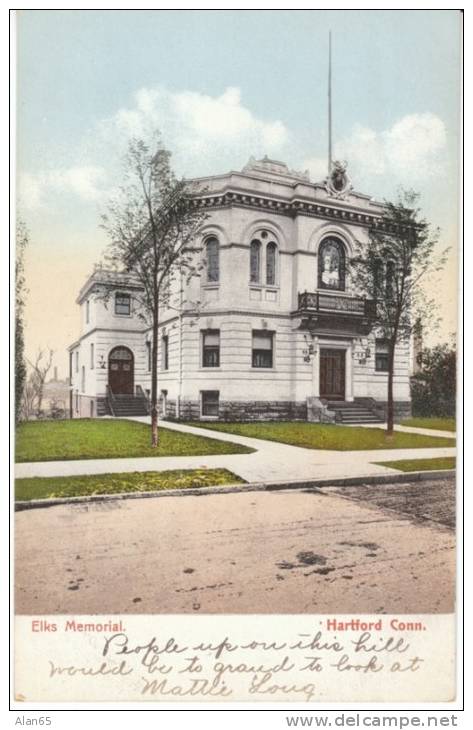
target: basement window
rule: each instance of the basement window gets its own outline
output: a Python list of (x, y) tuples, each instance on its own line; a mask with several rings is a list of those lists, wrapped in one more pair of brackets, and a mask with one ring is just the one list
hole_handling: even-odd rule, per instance
[(202, 416), (213, 417), (218, 417), (219, 413), (219, 391), (201, 391), (201, 412)]

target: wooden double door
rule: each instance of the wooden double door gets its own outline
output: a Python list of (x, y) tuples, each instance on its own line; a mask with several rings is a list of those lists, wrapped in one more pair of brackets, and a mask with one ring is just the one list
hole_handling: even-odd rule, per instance
[(111, 391), (115, 394), (133, 394), (134, 390), (134, 357), (132, 351), (125, 347), (121, 346), (113, 349), (109, 356), (109, 367), (108, 380)]
[(345, 378), (346, 356), (346, 350), (340, 349), (320, 349), (320, 397), (329, 400), (345, 400)]

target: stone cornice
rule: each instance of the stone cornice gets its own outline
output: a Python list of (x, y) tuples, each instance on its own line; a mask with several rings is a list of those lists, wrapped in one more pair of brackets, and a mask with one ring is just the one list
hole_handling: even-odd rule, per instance
[(97, 267), (89, 277), (81, 289), (76, 299), (76, 304), (81, 304), (88, 295), (100, 289), (107, 289), (112, 290), (127, 289), (131, 291), (142, 291), (144, 287), (133, 275), (121, 272), (110, 271)]
[(348, 203), (344, 205), (339, 202), (335, 205), (330, 200), (316, 202), (298, 196), (288, 200), (275, 196), (252, 193), (227, 191), (213, 194), (207, 194), (195, 198), (194, 203), (196, 207), (214, 210), (221, 208), (241, 207), (256, 210), (262, 210), (276, 214), (294, 218), (299, 215), (343, 222), (364, 227), (376, 226), (382, 215), (368, 212), (364, 209), (358, 209)]
[(82, 343), (82, 341), (88, 338), (92, 335), (97, 332), (110, 332), (124, 335), (125, 336), (131, 334), (144, 334), (152, 328), (148, 327), (141, 329), (124, 329), (109, 327), (95, 327), (80, 336), (74, 343), (67, 347), (67, 349), (70, 353), (72, 351)]

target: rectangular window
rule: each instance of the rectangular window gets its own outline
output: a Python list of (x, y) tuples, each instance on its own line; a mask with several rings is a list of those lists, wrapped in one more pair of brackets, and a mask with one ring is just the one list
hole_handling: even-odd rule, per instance
[(273, 368), (273, 333), (264, 331), (253, 331), (252, 336), (252, 367), (259, 368)]
[(162, 370), (169, 370), (169, 337), (166, 335), (162, 335)]
[(375, 364), (375, 370), (378, 372), (387, 372), (389, 368), (389, 349), (388, 342), (383, 339), (376, 339)]
[(220, 363), (220, 334), (219, 330), (209, 330), (202, 332), (202, 348), (203, 346), (202, 363), (202, 367), (219, 367)]
[(219, 411), (219, 391), (201, 391), (201, 408), (202, 416), (218, 417)]
[(152, 366), (152, 343), (149, 341), (146, 342), (147, 354), (147, 370), (151, 372)]
[(129, 294), (125, 294), (117, 293), (115, 296), (115, 314), (120, 315), (130, 315), (131, 309), (131, 299)]
[(90, 368), (93, 369), (94, 369), (94, 345), (92, 342), (90, 345)]
[(88, 299), (86, 302), (86, 323), (88, 324), (90, 320), (90, 303)]
[(75, 353), (75, 372), (78, 373), (79, 371), (79, 353), (77, 350)]
[(161, 415), (166, 418), (167, 412), (167, 399), (168, 391), (166, 390), (161, 390), (161, 396), (160, 400), (161, 404)]

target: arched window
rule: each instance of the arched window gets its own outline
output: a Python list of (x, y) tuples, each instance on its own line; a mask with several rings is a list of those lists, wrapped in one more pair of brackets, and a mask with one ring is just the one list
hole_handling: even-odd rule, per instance
[(384, 278), (384, 266), (383, 259), (379, 257), (376, 257), (373, 262), (373, 290), (372, 294), (376, 300), (381, 294), (383, 288)]
[(268, 286), (272, 286), (276, 285), (276, 278), (277, 256), (277, 246), (275, 242), (272, 241), (267, 244), (266, 251), (266, 283)]
[(212, 237), (207, 239), (206, 244), (206, 253), (207, 275), (207, 283), (219, 283), (219, 243), (217, 238)]
[(395, 273), (396, 271), (395, 262), (389, 259), (386, 264), (385, 292), (387, 300), (393, 299), (394, 295), (395, 287)]
[(345, 251), (344, 246), (340, 239), (333, 237), (329, 237), (323, 240), (319, 248), (318, 261), (318, 288), (345, 291)]
[(260, 283), (261, 253), (261, 242), (255, 239), (250, 243), (250, 283)]

